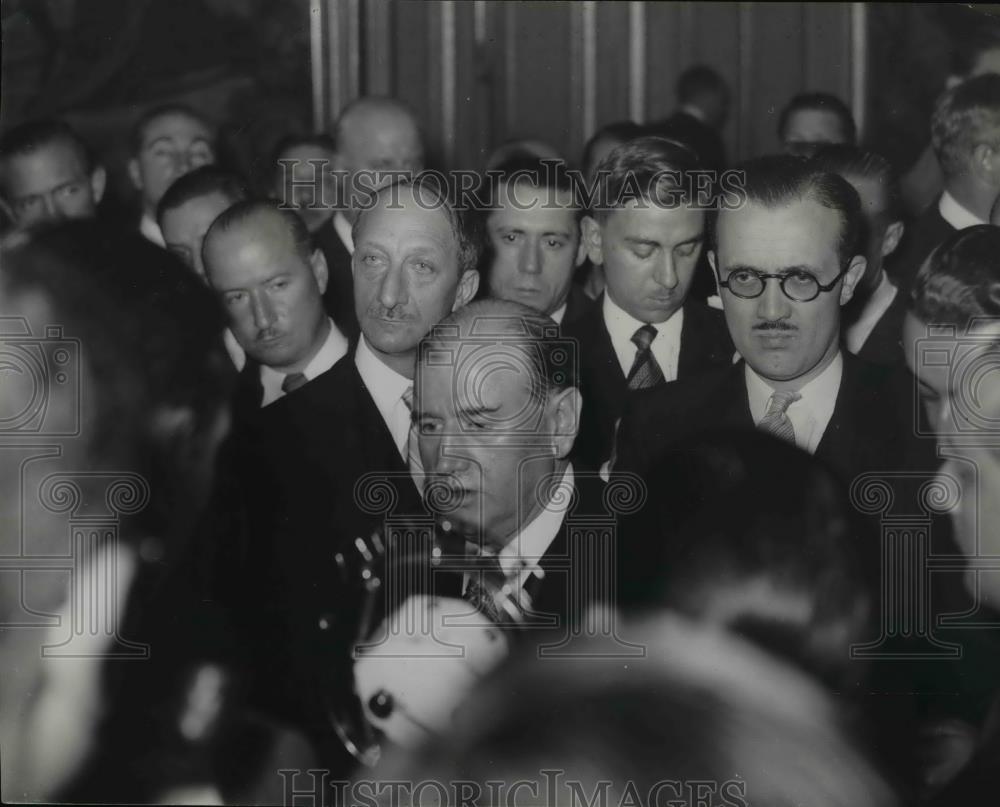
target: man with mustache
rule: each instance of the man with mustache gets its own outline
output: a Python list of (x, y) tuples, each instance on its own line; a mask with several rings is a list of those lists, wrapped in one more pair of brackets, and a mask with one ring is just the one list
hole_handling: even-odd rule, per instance
[(904, 468), (915, 450), (912, 421), (913, 381), (900, 369), (873, 366), (841, 350), (841, 307), (848, 303), (867, 266), (860, 238), (862, 216), (858, 194), (842, 177), (820, 171), (797, 158), (781, 156), (755, 160), (744, 165), (746, 202), (739, 208), (718, 211), (709, 259), (719, 281), (726, 322), (741, 361), (696, 379), (637, 394), (623, 417), (618, 434), (616, 470), (644, 470), (683, 436), (720, 427), (758, 427), (827, 460), (848, 484), (861, 472)]
[(581, 390), (586, 403), (573, 459), (589, 468), (598, 469), (610, 456), (615, 426), (629, 396), (635, 391), (667, 385), (676, 379), (691, 377), (715, 365), (731, 363), (732, 345), (720, 314), (688, 296), (703, 245), (706, 213), (695, 198), (693, 170), (698, 168), (697, 156), (685, 146), (659, 137), (642, 137), (615, 148), (597, 168), (599, 195), (592, 204), (592, 213), (582, 219), (583, 242), (593, 264), (603, 266), (606, 283), (605, 293), (583, 317), (566, 327), (566, 336), (577, 340), (581, 366)]

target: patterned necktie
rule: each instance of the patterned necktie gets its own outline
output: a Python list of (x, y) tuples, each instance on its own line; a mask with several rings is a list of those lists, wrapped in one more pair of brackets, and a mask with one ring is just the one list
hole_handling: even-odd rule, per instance
[(649, 323), (639, 328), (631, 338), (637, 349), (634, 361), (627, 380), (627, 387), (630, 391), (646, 389), (656, 386), (664, 381), (663, 373), (650, 349), (652, 343), (658, 333), (656, 328)]
[(286, 375), (282, 382), (281, 388), (284, 393), (290, 393), (298, 389), (306, 384), (308, 380), (306, 376), (302, 373), (292, 373)]
[(766, 412), (764, 416), (757, 425), (759, 429), (785, 440), (794, 443), (795, 439), (794, 427), (786, 412), (790, 405), (802, 397), (799, 393), (791, 391), (773, 393), (769, 400)]
[[(410, 420), (406, 443), (406, 457), (407, 465), (419, 491), (423, 493), (424, 481), (424, 471), (419, 451), (418, 434), (417, 425)], [(413, 385), (407, 387), (402, 396), (402, 400), (405, 405), (408, 414), (412, 415), (413, 399)]]
[(493, 623), (500, 623), (505, 620), (497, 603), (495, 593), (504, 586), (504, 577), (496, 557), (491, 555), (481, 555), (479, 560), (483, 561), (479, 569), (468, 573), (468, 581), (463, 592), (462, 597), (490, 619)]

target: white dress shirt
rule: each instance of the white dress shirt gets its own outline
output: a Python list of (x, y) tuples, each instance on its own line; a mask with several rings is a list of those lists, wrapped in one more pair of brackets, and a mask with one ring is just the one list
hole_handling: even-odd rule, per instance
[[(347, 340), (336, 327), (332, 320), (328, 320), (330, 328), (328, 335), (324, 343), (307, 365), (302, 372), (308, 382), (330, 369), (340, 358), (346, 354), (348, 345)], [(262, 364), (259, 371), (264, 393), (261, 404), (263, 408), (287, 394), (282, 390), (282, 384), (288, 375)]]
[(358, 343), (355, 355), (355, 365), (378, 410), (387, 426), (404, 462), (408, 458), (407, 445), (410, 431), (411, 417), (410, 410), (403, 400), (404, 393), (413, 386), (413, 381), (398, 373), (379, 359), (368, 345), (363, 335)]
[[(801, 398), (790, 405), (786, 413), (794, 429), (796, 445), (812, 454), (820, 442), (834, 410), (843, 372), (843, 359), (840, 351), (821, 373), (798, 390)], [(775, 390), (746, 363), (745, 373), (750, 409), (754, 423), (758, 424), (766, 413), (768, 402)]]
[(564, 302), (559, 308), (554, 311), (549, 315), (552, 320), (561, 325), (562, 321), (564, 317), (568, 306), (568, 302)]
[(878, 286), (867, 301), (858, 319), (847, 328), (845, 336), (846, 345), (851, 353), (858, 353), (870, 335), (878, 322), (892, 304), (897, 294), (897, 287), (891, 283), (883, 270)]
[(943, 219), (958, 230), (977, 225), (989, 223), (974, 214), (956, 200), (948, 191), (943, 191), (938, 203), (938, 210)]
[[(623, 374), (627, 378), (632, 368), (638, 349), (632, 341), (633, 334), (646, 323), (636, 319), (619, 307), (611, 298), (610, 294), (605, 292), (603, 306), (603, 318), (609, 334), (613, 348), (621, 366)], [(651, 344), (650, 348), (662, 372), (665, 381), (674, 381), (677, 377), (683, 317), (683, 308), (679, 308), (666, 322), (652, 323), (657, 330), (657, 334)]]
[(354, 250), (354, 246), (352, 234), (352, 226), (342, 211), (338, 210), (334, 215), (333, 220), (333, 226), (349, 254), (353, 255)]
[(142, 236), (161, 248), (165, 248), (165, 241), (161, 230), (155, 219), (147, 213), (144, 212), (140, 221), (139, 229)]

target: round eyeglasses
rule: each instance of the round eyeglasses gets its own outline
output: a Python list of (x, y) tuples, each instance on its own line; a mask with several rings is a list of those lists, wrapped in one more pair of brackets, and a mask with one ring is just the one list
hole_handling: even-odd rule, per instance
[(840, 271), (832, 281), (824, 285), (811, 273), (803, 270), (793, 270), (778, 274), (762, 273), (752, 269), (739, 269), (731, 272), (725, 280), (719, 279), (719, 287), (727, 289), (735, 296), (745, 299), (753, 299), (758, 297), (764, 292), (767, 279), (778, 279), (781, 290), (786, 297), (795, 302), (808, 302), (817, 298), (819, 294), (832, 291), (846, 273), (846, 269)]

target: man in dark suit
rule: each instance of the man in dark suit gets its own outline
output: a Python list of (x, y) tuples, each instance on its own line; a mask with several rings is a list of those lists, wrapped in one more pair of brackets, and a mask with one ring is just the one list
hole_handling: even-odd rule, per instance
[(580, 287), (573, 283), (574, 270), (582, 263), (586, 253), (581, 244), (580, 221), (582, 213), (573, 184), (564, 164), (531, 160), (516, 160), (500, 166), (490, 178), (492, 200), (486, 223), (491, 249), (489, 260), (488, 285), (491, 296), (520, 302), (551, 317), (557, 324), (568, 325), (584, 315), (592, 303)]
[(854, 187), (861, 199), (867, 266), (850, 302), (843, 309), (842, 333), (846, 349), (867, 361), (879, 364), (903, 365), (905, 361), (902, 348), (902, 329), (906, 308), (906, 298), (889, 279), (882, 263), (893, 254), (903, 236), (904, 226), (898, 182), (891, 164), (881, 155), (844, 145), (832, 145), (821, 148), (813, 158), (813, 166), (819, 170), (840, 175)]
[(728, 116), (731, 95), (725, 80), (713, 69), (703, 64), (687, 68), (680, 76), (676, 86), (678, 109), (672, 116), (649, 127), (649, 133), (677, 140), (689, 146), (698, 154), (701, 167), (717, 172), (724, 170), (726, 166), (725, 148), (720, 133)]
[(418, 121), (410, 107), (395, 99), (372, 96), (357, 99), (343, 110), (336, 124), (334, 136), (336, 147), (334, 165), (340, 189), (337, 212), (314, 233), (315, 243), (325, 254), (330, 271), (330, 282), (324, 299), (328, 312), (351, 339), (356, 338), (359, 328), (353, 306), (354, 302), (351, 257), (354, 247), (351, 231), (359, 212), (370, 203), (371, 192), (405, 174), (416, 175), (424, 166), (424, 145)]
[(574, 459), (580, 466), (596, 470), (610, 457), (615, 426), (631, 391), (668, 384), (675, 379), (693, 376), (712, 366), (732, 362), (732, 346), (721, 315), (687, 296), (703, 245), (706, 212), (695, 203), (686, 172), (697, 165), (692, 152), (655, 136), (634, 140), (614, 150), (598, 169), (607, 173), (601, 185), (602, 199), (583, 220), (584, 241), (592, 262), (604, 265), (607, 290), (591, 311), (564, 331), (567, 337), (577, 340), (584, 408)]
[(747, 202), (739, 209), (719, 211), (709, 258), (719, 279), (727, 325), (742, 361), (689, 381), (683, 381), (637, 395), (626, 410), (618, 434), (616, 470), (643, 471), (682, 437), (721, 426), (758, 428), (788, 440), (825, 460), (849, 482), (865, 471), (903, 469), (920, 448), (913, 438), (913, 384), (902, 370), (874, 366), (841, 351), (841, 307), (849, 302), (867, 264), (857, 245), (861, 224), (860, 197), (842, 177), (818, 171), (794, 157), (771, 157), (745, 164)]
[(948, 89), (938, 100), (932, 119), (932, 144), (939, 161), (944, 178), (944, 190), (938, 199), (927, 207), (908, 230), (910, 237), (904, 244), (897, 266), (897, 284), (906, 290), (930, 253), (956, 230), (989, 222), (991, 208), (1000, 191), (1000, 152), (995, 145), (1000, 139), (1000, 75), (985, 73)]
[[(584, 536), (595, 534), (593, 519), (585, 521), (587, 530), (574, 530), (576, 519), (603, 509), (603, 483), (593, 475), (575, 471), (569, 456), (578, 428), (582, 399), (575, 383), (573, 352), (552, 320), (517, 302), (481, 299), (448, 317), (422, 342), (417, 372), (415, 418), (422, 462), (437, 495), (428, 494), (427, 501), (446, 529), (462, 537), (472, 552), (492, 564), (482, 575), (494, 583), (494, 592), (505, 585), (515, 608), (531, 623), (565, 632), (570, 623), (578, 624), (588, 603), (611, 592), (595, 589), (594, 563), (608, 555)], [(467, 573), (463, 594), (500, 622), (521, 618), (475, 587), (483, 581)], [(607, 581), (613, 580), (613, 569), (606, 567)], [(581, 563), (591, 571), (583, 575)]]

